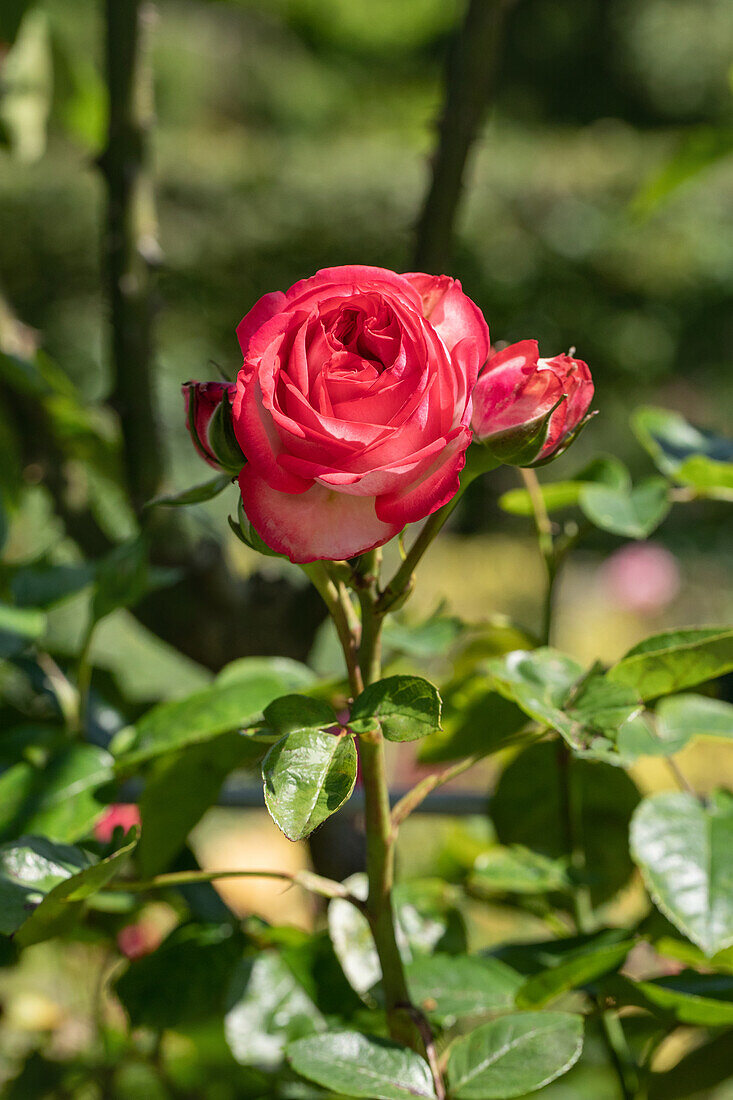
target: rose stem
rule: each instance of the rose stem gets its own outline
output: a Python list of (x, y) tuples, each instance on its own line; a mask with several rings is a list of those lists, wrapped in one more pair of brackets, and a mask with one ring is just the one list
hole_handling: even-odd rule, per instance
[[(587, 862), (583, 839), (582, 800), (572, 765), (572, 754), (566, 742), (559, 738), (557, 744), (557, 769), (559, 788), (559, 808), (566, 849), (574, 869), (582, 876)], [(546, 573), (546, 584), (541, 638), (544, 645), (549, 645), (552, 633), (555, 583), (557, 576), (558, 561), (551, 523), (537, 476), (533, 469), (519, 469), (530, 498), (540, 550)], [(600, 1018), (602, 1032), (610, 1063), (616, 1074), (624, 1100), (631, 1100), (638, 1086), (636, 1068), (630, 1055), (621, 1022), (612, 1011), (601, 1011)], [(582, 884), (574, 888), (572, 896), (574, 917), (578, 932), (582, 934), (592, 931), (594, 920), (590, 891), (586, 885)]]
[[(394, 851), (395, 831), (392, 824), (386, 773), (383, 734), (379, 727), (359, 736), (360, 762), (365, 801), (368, 891), (367, 914), (380, 963), (389, 1031), (393, 1039), (411, 1047), (425, 1056), (425, 1043), (411, 1015), (410, 999), (402, 959), (397, 945), (392, 891), (394, 876)], [(381, 635), (382, 617), (376, 611), (379, 562), (379, 552), (372, 551), (361, 556), (355, 575), (355, 584), (362, 615), (361, 640), (359, 651), (359, 666), (365, 687), (378, 680), (381, 674)]]

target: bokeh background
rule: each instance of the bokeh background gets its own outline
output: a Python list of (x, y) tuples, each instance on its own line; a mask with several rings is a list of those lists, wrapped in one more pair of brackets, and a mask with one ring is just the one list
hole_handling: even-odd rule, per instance
[[(499, 47), (485, 58), (491, 74), (487, 108), (470, 151), (447, 262), (487, 317), (494, 342), (536, 337), (545, 356), (575, 347), (594, 372), (599, 414), (574, 448), (540, 477), (562, 478), (600, 451), (619, 455), (636, 478), (651, 470), (629, 427), (629, 414), (641, 403), (673, 408), (707, 429), (730, 435), (733, 403), (733, 132), (732, 103), (733, 7), (725, 0), (517, 0), (506, 5)], [(140, 85), (153, 122), (147, 177), (145, 245), (155, 269), (152, 374), (162, 489), (178, 490), (207, 476), (186, 435), (180, 395), (182, 381), (237, 371), (236, 324), (257, 298), (326, 266), (356, 262), (412, 271), (446, 91), (446, 61), (466, 8), (456, 0), (160, 0), (146, 17), (146, 74)], [(11, 1), (1, 19), (0, 70), (0, 348), (7, 352), (43, 350), (68, 376), (111, 441), (128, 430), (106, 406), (114, 387), (103, 260), (105, 185), (98, 163), (106, 131), (103, 5), (84, 0)], [(175, 530), (158, 532), (159, 563), (180, 566), (181, 532), (194, 570), (176, 585), (177, 608), (150, 601), (139, 614), (118, 611), (97, 631), (93, 657), (130, 708), (192, 691), (237, 651), (297, 654), (328, 670), (334, 653), (293, 567), (257, 557), (232, 539), (226, 522), (233, 500), (226, 495), (177, 517)], [(723, 503), (681, 506), (643, 546), (597, 532), (569, 565), (560, 588), (556, 644), (582, 659), (613, 659), (643, 635), (669, 626), (730, 620), (733, 542)], [(59, 487), (29, 402), (4, 391), (0, 405), (1, 484), (11, 519), (3, 561), (74, 563), (130, 533), (134, 523), (121, 479), (99, 479), (73, 447)], [(528, 520), (503, 514), (497, 498), (517, 483), (515, 471), (502, 469), (475, 488), (425, 562), (410, 617), (427, 616), (441, 604), (472, 622), (500, 612), (536, 628), (543, 578)], [(59, 1047), (84, 1043), (84, 953), (48, 963), (52, 945), (1, 986), (4, 1038), (13, 1052), (45, 1028)], [(198, 828), (198, 855), (209, 866), (251, 863), (296, 866), (309, 859), (260, 814), (214, 810)], [(485, 839), (486, 822), (416, 819), (404, 836), (403, 864), (415, 875), (449, 870), (455, 853)], [(243, 910), (307, 924), (312, 916), (291, 896), (264, 886), (227, 894)], [(700, 789), (733, 777), (732, 750), (699, 742), (686, 753), (685, 768)], [(54, 651), (72, 653), (84, 629), (87, 598), (82, 592), (49, 613)], [(212, 614), (202, 620), (197, 578), (220, 568), (224, 592), (204, 589)], [(494, 942), (507, 932), (498, 914), (477, 921), (477, 943)], [(648, 763), (635, 776), (645, 790), (669, 783), (664, 770)], [(395, 782), (413, 776), (409, 760), (393, 759)], [(88, 497), (98, 530), (82, 526)], [(486, 772), (466, 783), (486, 789)]]

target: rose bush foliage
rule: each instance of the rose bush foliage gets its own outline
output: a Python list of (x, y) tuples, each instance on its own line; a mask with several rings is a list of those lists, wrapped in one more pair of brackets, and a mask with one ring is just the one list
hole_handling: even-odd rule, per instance
[(490, 356), (489, 329), (479, 308), (463, 293), (459, 280), (420, 273), (399, 274), (380, 268), (353, 265), (323, 270), (282, 292), (264, 295), (236, 329), (244, 359), (234, 390), (223, 383), (187, 384), (185, 388), (190, 429), (197, 449), (210, 464), (217, 465), (216, 446), (211, 436), (218, 401), (232, 397), (232, 426), (245, 460), (238, 477), (246, 517), (267, 545), (296, 562), (346, 559), (386, 543), (409, 523), (429, 516), (455, 495), (472, 433), (490, 440), (541, 435), (531, 459), (551, 457), (567, 441), (586, 411), (594, 392), (587, 365), (566, 356), (539, 361), (536, 343), (528, 342)]

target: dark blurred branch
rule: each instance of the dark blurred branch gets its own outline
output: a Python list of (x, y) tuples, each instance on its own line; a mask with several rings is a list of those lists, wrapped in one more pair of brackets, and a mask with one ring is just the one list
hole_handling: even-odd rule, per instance
[(163, 456), (152, 375), (153, 350), (152, 335), (155, 306), (155, 267), (159, 260), (148, 142), (152, 113), (152, 83), (145, 38), (153, 14), (149, 5), (138, 0), (105, 0), (105, 40), (109, 117), (106, 147), (99, 161), (107, 186), (107, 212), (104, 244), (110, 308), (113, 385), (111, 402), (121, 419), (126, 473), (133, 505), (137, 510), (159, 490), (163, 472)]
[(465, 20), (454, 41), (448, 59), (444, 106), (439, 128), (439, 142), (433, 158), (431, 182), (416, 230), (415, 269), (436, 274), (448, 272), (451, 265), (455, 220), (462, 189), (467, 160), (496, 86), (501, 35), (505, 12), (514, 0), (469, 0)]

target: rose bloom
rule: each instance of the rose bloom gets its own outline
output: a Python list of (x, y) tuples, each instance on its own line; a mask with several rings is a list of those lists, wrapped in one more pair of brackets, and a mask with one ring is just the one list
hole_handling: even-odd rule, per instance
[(628, 611), (644, 614), (659, 613), (671, 604), (678, 594), (681, 586), (680, 569), (676, 558), (665, 547), (652, 543), (637, 542), (627, 544), (611, 554), (601, 569), (601, 577), (608, 595), (614, 604)]
[(544, 462), (558, 454), (567, 447), (583, 422), (594, 393), (594, 387), (589, 369), (583, 361), (564, 354), (550, 359), (540, 359), (537, 341), (527, 340), (509, 346), (491, 355), (474, 390), (472, 427), (477, 440), (485, 444), (499, 460), (522, 466)]
[(297, 562), (349, 558), (387, 542), (407, 525), (433, 512), (455, 495), (470, 439), (471, 392), (489, 352), (489, 331), (479, 308), (463, 294), (458, 280), (415, 273), (402, 275), (376, 267), (346, 266), (323, 270), (287, 290), (263, 296), (238, 326), (237, 333), (244, 358), (233, 403), (233, 427), (247, 461), (238, 477), (244, 509), (253, 527), (270, 547)]

